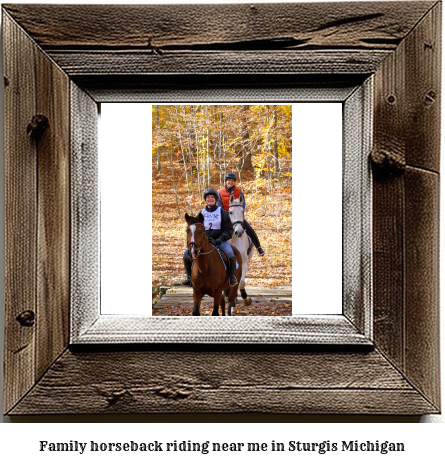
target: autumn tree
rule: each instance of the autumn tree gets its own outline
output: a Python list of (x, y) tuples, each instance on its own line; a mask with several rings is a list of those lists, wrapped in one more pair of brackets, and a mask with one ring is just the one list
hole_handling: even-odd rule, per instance
[[(201, 201), (204, 190), (209, 187), (220, 188), (224, 183), (224, 174), (230, 171), (236, 172), (239, 182), (254, 176), (255, 182), (255, 192), (262, 192), (263, 187), (268, 195), (273, 195), (275, 187), (282, 181), (283, 176), (290, 176), (291, 168), (292, 135), (291, 118), (291, 105), (154, 105), (153, 110), (152, 127), (153, 155), (156, 159), (156, 169), (160, 168), (162, 158), (170, 165), (171, 176), (175, 176), (174, 184), (186, 186), (187, 192), (185, 205), (183, 199), (178, 200), (178, 215), (186, 204), (191, 212), (195, 203)], [(265, 202), (271, 200), (266, 197)]]

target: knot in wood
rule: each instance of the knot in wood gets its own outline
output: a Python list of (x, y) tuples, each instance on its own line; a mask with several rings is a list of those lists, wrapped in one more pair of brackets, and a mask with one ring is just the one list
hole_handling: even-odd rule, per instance
[(127, 392), (126, 390), (122, 390), (120, 391), (115, 391), (107, 394), (105, 397), (110, 406), (116, 404), (119, 400), (127, 394)]
[(189, 397), (191, 393), (187, 390), (181, 389), (174, 387), (160, 387), (154, 391), (156, 395), (157, 395), (165, 399), (173, 400), (182, 399)]
[(49, 127), (49, 122), (48, 118), (44, 115), (34, 115), (31, 120), (27, 127), (27, 134), (34, 140), (39, 140), (43, 134)]
[(378, 177), (386, 177), (399, 175), (403, 174), (405, 170), (406, 164), (405, 160), (402, 154), (392, 151), (385, 149), (380, 149), (372, 152), (370, 157), (371, 161), (371, 165), (373, 170), (374, 175)]
[(131, 396), (130, 392), (125, 388), (114, 388), (114, 389), (110, 386), (101, 386), (96, 388), (99, 395), (103, 396), (109, 405), (114, 405), (118, 403), (122, 399), (126, 397)]
[(19, 314), (16, 318), (16, 319), (22, 326), (29, 327), (33, 326), (35, 322), (35, 314), (32, 310), (28, 310)]

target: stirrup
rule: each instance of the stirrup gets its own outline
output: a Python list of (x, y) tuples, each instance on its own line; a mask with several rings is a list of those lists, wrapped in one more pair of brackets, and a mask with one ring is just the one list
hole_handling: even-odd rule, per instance
[(238, 283), (238, 282), (235, 276), (234, 275), (230, 275), (229, 280), (229, 287), (234, 287), (239, 284)]
[(265, 251), (261, 248), (263, 247), (258, 247), (257, 249), (259, 256), (263, 256), (265, 255)]

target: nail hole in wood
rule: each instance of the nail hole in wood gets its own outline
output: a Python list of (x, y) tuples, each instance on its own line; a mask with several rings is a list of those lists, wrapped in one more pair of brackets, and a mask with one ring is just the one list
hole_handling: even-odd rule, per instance
[(425, 98), (425, 102), (428, 106), (429, 105), (435, 102), (436, 98), (436, 94), (434, 90), (431, 90), (426, 94)]

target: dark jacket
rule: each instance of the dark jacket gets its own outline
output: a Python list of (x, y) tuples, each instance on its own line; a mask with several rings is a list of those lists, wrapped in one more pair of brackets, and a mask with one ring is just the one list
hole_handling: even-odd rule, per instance
[[(231, 239), (233, 234), (233, 230), (232, 223), (229, 216), (223, 208), (221, 208), (221, 229), (215, 229), (207, 230), (206, 233), (208, 238), (216, 239), (220, 238), (223, 242)], [(211, 212), (215, 211), (218, 207), (216, 205), (212, 207), (206, 206), (204, 210)]]

